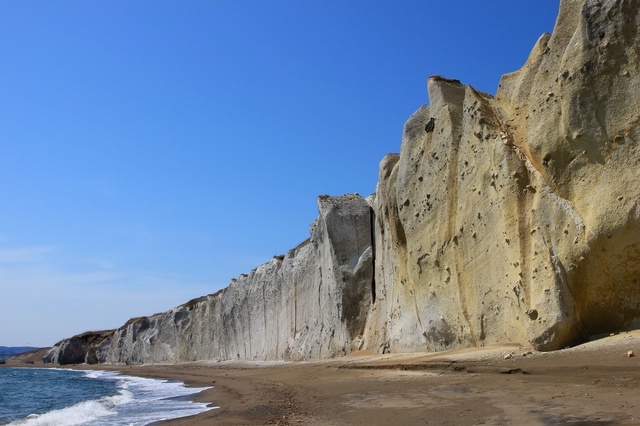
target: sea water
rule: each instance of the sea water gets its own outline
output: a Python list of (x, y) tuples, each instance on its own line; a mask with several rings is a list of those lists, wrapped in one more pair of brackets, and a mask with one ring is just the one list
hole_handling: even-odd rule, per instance
[(180, 382), (151, 379), (122, 375), (116, 372), (98, 371), (83, 371), (59, 369), (19, 368), (0, 368), (0, 425), (52, 426), (85, 425), (97, 426), (108, 425), (145, 425), (153, 422), (197, 414), (212, 408), (203, 403), (193, 402), (188, 398), (207, 388), (187, 388)]

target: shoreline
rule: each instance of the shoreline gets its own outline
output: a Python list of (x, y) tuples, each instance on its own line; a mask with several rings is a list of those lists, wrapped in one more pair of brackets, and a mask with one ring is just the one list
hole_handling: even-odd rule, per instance
[[(197, 415), (153, 423), (168, 426), (223, 424), (280, 424), (329, 425), (352, 424), (433, 424), (444, 425), (477, 424), (563, 424), (568, 423), (639, 424), (640, 417), (640, 329), (606, 337), (564, 350), (543, 353), (516, 346), (501, 346), (429, 353), (375, 355), (361, 351), (339, 359), (293, 362), (215, 362), (205, 361), (175, 364), (134, 365), (73, 365), (72, 369), (116, 371), (128, 375), (185, 382), (186, 386), (213, 387), (195, 395), (193, 400), (220, 407)], [(10, 364), (6, 367), (57, 367), (45, 364)], [(629, 357), (627, 351), (634, 351), (635, 356)]]

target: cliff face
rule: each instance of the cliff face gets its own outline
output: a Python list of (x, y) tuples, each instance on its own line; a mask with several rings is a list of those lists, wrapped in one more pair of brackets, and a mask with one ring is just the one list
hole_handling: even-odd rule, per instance
[(367, 333), (368, 342), (374, 347), (389, 346), (398, 350), (432, 350), (505, 341), (529, 342), (541, 350), (556, 349), (581, 340), (585, 335), (619, 329), (640, 315), (640, 154), (638, 150), (640, 111), (639, 43), (638, 32), (640, 1), (568, 1), (562, 1), (555, 32), (541, 36), (523, 69), (503, 77), (496, 98), (450, 80), (432, 78), (427, 82), (431, 106), (419, 109), (405, 125), (401, 154), (383, 159), (375, 206), (377, 253), (376, 283), (381, 283)]
[(494, 98), (453, 81), (432, 77), (428, 83), (431, 106), (420, 109), (407, 121), (400, 157), (386, 157), (383, 163), (375, 206), (378, 241), (377, 253), (384, 253), (375, 280), (385, 284), (380, 290), (373, 316), (383, 322), (370, 324), (369, 341), (403, 350), (432, 350), (504, 342), (530, 342), (540, 349), (553, 349), (578, 341), (584, 332), (565, 270), (565, 250), (575, 251), (575, 244), (562, 246), (566, 239), (574, 237), (563, 231), (584, 226), (568, 200), (560, 197), (547, 185), (534, 165), (514, 143), (508, 124), (509, 117)]
[[(95, 350), (96, 344), (84, 345), (86, 352), (93, 350), (96, 356), (86, 362), (130, 363), (177, 362), (207, 359), (240, 359), (257, 360), (326, 358), (345, 354), (362, 346), (362, 336), (372, 297), (373, 267), (370, 206), (358, 194), (338, 197), (320, 196), (318, 200), (320, 216), (311, 226), (311, 238), (283, 256), (275, 257), (247, 275), (242, 275), (221, 292), (190, 301), (167, 312), (131, 320), (100, 341), (100, 350)], [(77, 356), (66, 355), (74, 347), (74, 355), (82, 351), (82, 342), (73, 337), (52, 348), (48, 361), (63, 363), (79, 362)]]
[(354, 195), (331, 198), (324, 196), (317, 198), (320, 216), (311, 226), (311, 238), (286, 254), (262, 265), (248, 275), (241, 276), (221, 292), (194, 300), (165, 313), (133, 320), (115, 332), (105, 362), (128, 362), (132, 363), (199, 360), (204, 359), (241, 359), (256, 360), (326, 358), (349, 353), (363, 332), (364, 324), (371, 300), (373, 267), (372, 260), (370, 207), (362, 197)]
[(312, 359), (341, 355), (360, 348), (397, 352), (433, 350), (509, 342), (528, 344), (545, 351), (580, 342), (586, 335), (618, 329), (640, 318), (640, 154), (638, 148), (640, 109), (639, 37), (640, 3), (636, 0), (562, 0), (554, 33), (541, 36), (523, 69), (503, 77), (496, 98), (455, 81), (433, 76), (428, 81), (429, 106), (422, 106), (405, 124), (400, 155), (391, 154), (382, 159), (377, 193), (367, 201), (356, 195), (318, 198), (319, 218), (311, 225), (311, 240), (234, 281), (220, 292), (190, 302), (165, 313), (129, 321), (124, 327), (84, 345), (70, 339), (52, 348), (49, 358), (55, 362), (67, 347), (85, 348), (87, 361), (116, 363), (171, 362), (207, 359)]
[[(640, 1), (563, 1), (554, 35), (541, 38), (525, 66), (520, 71), (503, 77), (497, 98), (502, 108), (510, 111), (509, 136), (536, 171), (530, 175), (534, 185), (543, 189), (539, 197), (534, 197), (532, 219), (541, 226), (538, 236), (556, 258), (564, 281), (574, 300), (579, 322), (589, 333), (598, 333), (621, 327), (640, 313), (640, 153), (638, 149), (640, 113), (640, 41), (638, 34), (640, 19)], [(566, 207), (558, 210), (550, 200), (554, 197)]]

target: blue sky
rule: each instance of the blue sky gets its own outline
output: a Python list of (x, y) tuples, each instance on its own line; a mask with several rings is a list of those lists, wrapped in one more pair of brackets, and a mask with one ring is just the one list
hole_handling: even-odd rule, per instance
[(559, 1), (288, 1), (6, 1), (0, 2), (0, 281), (0, 345), (48, 346), (65, 337), (88, 330), (116, 328), (132, 316), (151, 315), (226, 286), (229, 280), (294, 247), (309, 236), (308, 227), (317, 215), (315, 199), (319, 194), (374, 193), (380, 159), (388, 152), (399, 152), (403, 122), (427, 100), (426, 78), (437, 73), (494, 94), (501, 75), (521, 68), (539, 35), (552, 31)]

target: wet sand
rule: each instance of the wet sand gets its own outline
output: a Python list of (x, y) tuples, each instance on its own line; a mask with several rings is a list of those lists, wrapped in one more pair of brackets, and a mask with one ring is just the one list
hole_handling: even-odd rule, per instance
[[(554, 352), (542, 353), (519, 347), (507, 346), (435, 353), (380, 355), (359, 353), (340, 359), (316, 362), (203, 362), (167, 365), (125, 366), (77, 366), (73, 367), (117, 370), (125, 374), (180, 380), (194, 386), (214, 386), (198, 395), (196, 399), (220, 407), (196, 416), (166, 421), (162, 425), (261, 424), (342, 425), (377, 424), (488, 425), (639, 425), (640, 419), (640, 330), (610, 336), (576, 347)], [(633, 351), (635, 356), (628, 356), (628, 351)]]

